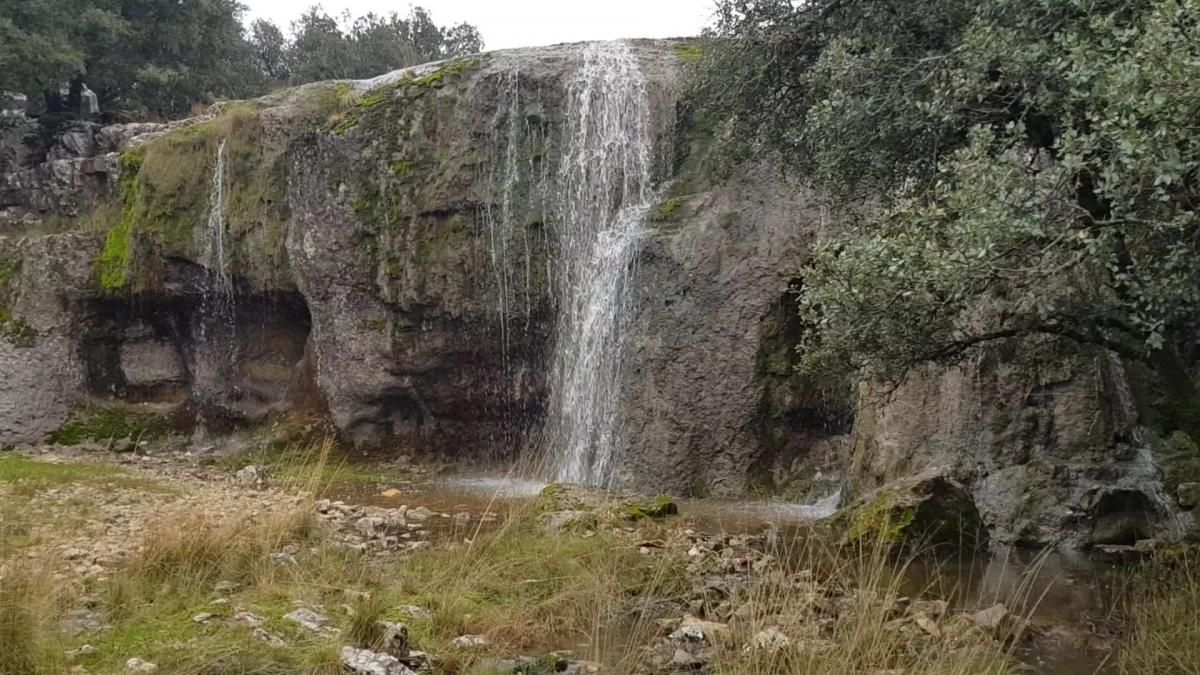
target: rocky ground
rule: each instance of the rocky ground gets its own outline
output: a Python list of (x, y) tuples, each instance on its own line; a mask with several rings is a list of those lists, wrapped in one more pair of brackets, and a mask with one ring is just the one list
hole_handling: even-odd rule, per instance
[[(0, 565), (0, 589), (24, 565), (35, 564), (52, 577), (54, 586), (72, 591), (58, 613), (57, 667), (82, 672), (230, 672), (205, 666), (214, 662), (256, 672), (347, 672), (402, 675), (411, 671), (496, 673), (589, 672), (675, 673), (834, 672), (1013, 672), (1034, 642), (1058, 641), (1071, 649), (1088, 649), (1089, 635), (1026, 621), (1021, 609), (1000, 599), (986, 606), (965, 608), (935, 597), (909, 596), (891, 562), (877, 555), (846, 556), (835, 548), (784, 541), (774, 530), (761, 534), (710, 533), (688, 526), (671, 500), (624, 497), (563, 486), (549, 486), (536, 501), (451, 512), (423, 504), (418, 493), (370, 482), (373, 506), (323, 497), (317, 480), (299, 479), (294, 468), (203, 461), (184, 453), (153, 455), (99, 453), (65, 448), (42, 448), (0, 458), (0, 530), (6, 534)], [(161, 573), (164, 528), (177, 537), (212, 525), (238, 550), (239, 532), (254, 540), (246, 574), (224, 557), (208, 567), (189, 561), (179, 570)], [(303, 536), (252, 533), (298, 514), (311, 522)], [(116, 610), (123, 585), (146, 586), (147, 574), (153, 581), (132, 612)], [(256, 644), (269, 649), (256, 657), (261, 671), (239, 660)], [(202, 580), (203, 586), (180, 592), (174, 573)], [(178, 656), (193, 649), (199, 660)], [(180, 594), (165, 604), (162, 593)]]

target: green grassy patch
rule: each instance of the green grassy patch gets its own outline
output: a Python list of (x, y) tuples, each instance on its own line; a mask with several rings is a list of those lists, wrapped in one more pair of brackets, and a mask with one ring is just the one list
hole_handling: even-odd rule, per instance
[(103, 464), (82, 464), (42, 462), (15, 455), (0, 456), (0, 484), (11, 484), (17, 492), (31, 493), (58, 486), (75, 484), (96, 485), (143, 489), (161, 489), (155, 481), (132, 475), (118, 466)]

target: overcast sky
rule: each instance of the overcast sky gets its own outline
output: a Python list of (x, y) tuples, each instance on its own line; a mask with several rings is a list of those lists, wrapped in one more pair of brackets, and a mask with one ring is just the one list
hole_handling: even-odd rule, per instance
[[(331, 14), (338, 14), (347, 9), (356, 16), (372, 11), (380, 14), (395, 11), (406, 14), (411, 4), (425, 6), (439, 25), (446, 25), (467, 21), (478, 26), (489, 50), (577, 41), (634, 37), (673, 37), (697, 35), (712, 13), (713, 0), (419, 0), (413, 3), (382, 0), (325, 0), (319, 3)], [(316, 0), (242, 0), (250, 8), (250, 18), (269, 18), (285, 30), (309, 5), (318, 4)]]

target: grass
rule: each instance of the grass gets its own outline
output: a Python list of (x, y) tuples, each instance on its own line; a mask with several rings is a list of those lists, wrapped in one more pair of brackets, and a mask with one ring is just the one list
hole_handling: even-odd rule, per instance
[[(746, 570), (721, 547), (698, 556), (687, 553), (680, 524), (649, 518), (551, 534), (542, 529), (539, 500), (511, 507), (502, 525), (490, 532), (467, 529), (438, 546), (401, 557), (375, 558), (342, 549), (306, 503), (268, 513), (243, 514), (219, 521), (196, 514), (160, 522), (146, 531), (141, 551), (103, 580), (81, 586), (52, 581), (40, 565), (0, 567), (0, 673), (53, 673), (66, 671), (62, 653), (87, 642), (96, 652), (77, 661), (92, 673), (117, 673), (132, 655), (160, 664), (161, 673), (337, 673), (340, 646), (379, 647), (382, 620), (406, 622), (413, 645), (440, 658), (435, 673), (483, 673), (488, 659), (541, 655), (568, 648), (579, 658), (602, 662), (613, 672), (632, 672), (649, 658), (641, 649), (664, 635), (656, 620), (690, 613), (728, 623), (728, 635), (711, 646), (712, 672), (728, 675), (847, 673), (929, 673), (945, 675), (999, 675), (1015, 672), (1013, 653), (1024, 624), (1018, 618), (998, 634), (987, 633), (953, 610), (942, 617), (908, 600), (948, 596), (944, 579), (931, 579), (914, 590), (910, 570), (920, 551), (897, 556), (886, 537), (839, 546), (817, 537), (783, 538), (748, 560), (763, 562)], [(1197, 673), (1200, 661), (1200, 579), (1192, 565), (1177, 561), (1159, 573), (1142, 575), (1126, 611), (1128, 630), (1117, 659), (1123, 673)], [(129, 477), (115, 467), (41, 464), (13, 457), (0, 457), (0, 485), (119, 481)], [(329, 475), (333, 445), (327, 442), (287, 453), (296, 468), (286, 488), (316, 494)], [(93, 596), (109, 629), (75, 638), (62, 634), (57, 624), (82, 591)], [(320, 636), (284, 621), (283, 616), (302, 605), (330, 618), (341, 632)], [(252, 628), (231, 617), (243, 609), (264, 618), (264, 629), (288, 642), (275, 648), (255, 639)], [(1032, 584), (991, 599), (1024, 613), (1038, 603)], [(779, 649), (747, 649), (759, 632), (770, 628), (780, 629), (792, 642)], [(481, 650), (456, 649), (451, 640), (465, 634), (485, 634), (492, 644)], [(727, 575), (737, 567), (738, 587), (712, 594), (708, 583)], [(675, 600), (675, 608), (634, 610), (639, 601), (654, 598)], [(930, 619), (938, 635), (917, 629), (916, 613)], [(218, 615), (202, 625), (191, 620), (200, 611)], [(274, 553), (293, 555), (297, 564), (280, 564)], [(422, 607), (428, 615), (409, 616), (406, 606)], [(234, 589), (216, 592), (217, 582), (233, 582)]]
[(1136, 571), (1125, 593), (1125, 605), (1121, 610), (1128, 629), (1116, 648), (1116, 667), (1124, 675), (1200, 673), (1200, 560), (1193, 551), (1168, 562), (1144, 565)]
[(54, 487), (73, 484), (78, 484), (161, 491), (162, 487), (152, 480), (132, 475), (118, 466), (107, 464), (85, 464), (41, 462), (16, 455), (2, 455), (0, 459), (0, 485), (7, 485), (10, 494), (29, 495)]

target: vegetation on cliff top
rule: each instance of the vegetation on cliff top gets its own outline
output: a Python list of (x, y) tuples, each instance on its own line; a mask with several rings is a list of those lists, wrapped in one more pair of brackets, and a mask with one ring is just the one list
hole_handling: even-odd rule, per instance
[[(259, 17), (248, 29), (243, 24), (245, 6), (233, 0), (41, 0), (0, 0), (0, 91), (17, 91), (44, 98), (49, 112), (73, 114), (80, 109), (79, 97), (85, 82), (99, 96), (102, 112), (110, 115), (114, 108), (131, 117), (178, 117), (220, 98), (246, 98), (264, 94), (274, 86), (337, 79), (370, 77), (398, 68), (481, 51), (483, 40), (474, 25), (437, 26), (427, 9), (412, 6), (407, 15), (368, 13), (352, 21), (348, 13), (335, 17), (314, 5), (293, 23), (291, 40), (272, 22)], [(70, 82), (70, 93), (65, 101), (58, 91)]]
[(918, 362), (958, 360), (977, 346), (1029, 335), (1050, 335), (1110, 349), (1131, 358), (1154, 363), (1163, 350), (1188, 349), (1200, 282), (1200, 224), (1195, 213), (1200, 147), (1193, 132), (1200, 93), (1194, 85), (1200, 60), (1200, 1), (1072, 2), (938, 0), (930, 4), (857, 0), (802, 4), (764, 0), (724, 0), (715, 32), (724, 38), (709, 49), (700, 88), (708, 105), (729, 117), (726, 138), (735, 158), (762, 146), (774, 149), (829, 196), (836, 215), (803, 274), (802, 312), (809, 326), (802, 345), (803, 365), (814, 371), (864, 371), (895, 378)]

